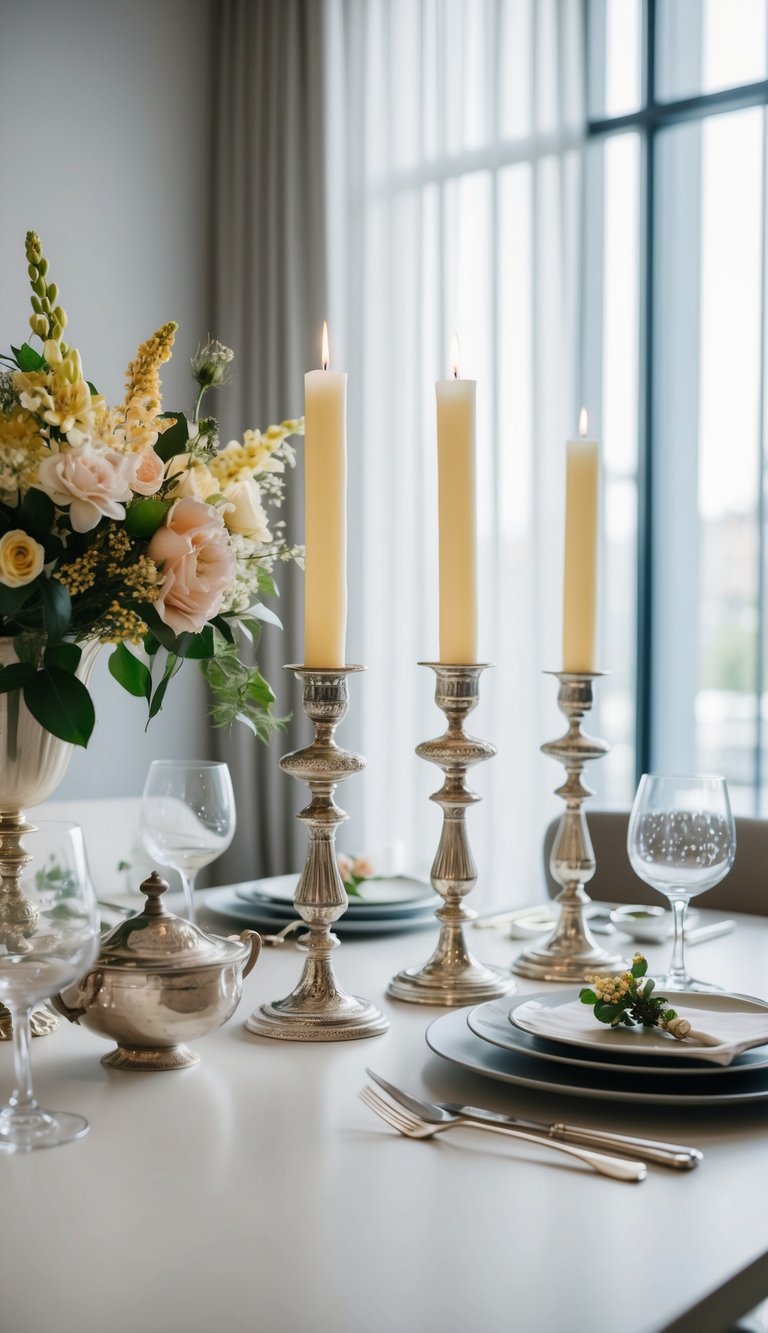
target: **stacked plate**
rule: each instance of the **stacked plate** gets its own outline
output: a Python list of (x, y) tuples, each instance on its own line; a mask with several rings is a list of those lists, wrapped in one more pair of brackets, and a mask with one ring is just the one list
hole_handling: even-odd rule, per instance
[[(557, 1009), (578, 1001), (578, 990), (517, 997), (511, 1005), (508, 997), (445, 1015), (432, 1023), (427, 1032), (427, 1043), (436, 1054), (465, 1069), (509, 1083), (568, 1096), (646, 1103), (723, 1105), (768, 1099), (768, 1044), (745, 1051), (725, 1066), (696, 1058), (692, 1045), (681, 1046), (664, 1034), (633, 1029), (611, 1030), (595, 1022), (595, 1031), (564, 1036)], [(684, 992), (669, 996), (675, 1009), (716, 1011), (728, 1016), (768, 1014), (767, 1002), (738, 995)]]
[[(339, 934), (374, 934), (423, 929), (435, 925), (434, 912), (441, 902), (427, 882), (403, 876), (368, 880), (360, 885), (359, 896), (351, 896), (346, 912), (332, 928)], [(277, 931), (298, 917), (293, 900), (299, 877), (297, 873), (243, 883), (212, 891), (205, 897), (205, 907), (231, 921)]]

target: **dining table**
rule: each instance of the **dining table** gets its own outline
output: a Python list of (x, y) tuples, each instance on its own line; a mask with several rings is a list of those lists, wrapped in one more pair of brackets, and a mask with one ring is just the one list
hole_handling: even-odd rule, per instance
[[(430, 1051), (424, 1033), (447, 1010), (389, 999), (385, 993), (392, 974), (427, 957), (436, 930), (345, 938), (334, 959), (342, 986), (379, 1004), (390, 1019), (389, 1031), (372, 1039), (311, 1043), (252, 1036), (243, 1024), (258, 1003), (285, 995), (298, 980), (303, 958), (293, 945), (263, 950), (231, 1021), (195, 1044), (203, 1059), (195, 1068), (165, 1073), (110, 1070), (99, 1061), (109, 1048), (102, 1038), (62, 1020), (56, 1033), (33, 1041), (34, 1090), (43, 1106), (87, 1115), (91, 1133), (77, 1142), (48, 1151), (0, 1156), (0, 1328), (3, 1333), (418, 1333), (661, 1333), (718, 1333), (768, 1295), (768, 1101), (729, 1106), (633, 1104), (532, 1091), (465, 1071)], [(682, 1172), (651, 1165), (640, 1184), (619, 1183), (543, 1146), (464, 1129), (424, 1141), (407, 1140), (382, 1122), (358, 1098), (367, 1066), (419, 1097), (690, 1144), (704, 1152), (697, 1169)], [(695, 948), (695, 971), (729, 991), (768, 997), (768, 918), (740, 915), (734, 932)], [(475, 954), (506, 970), (524, 944), (501, 930), (466, 930)], [(0, 1045), (0, 1078), (6, 1099), (14, 1078), (11, 1045)], [(669, 944), (644, 946), (652, 973), (667, 961)], [(516, 977), (517, 995), (559, 989)], [(203, 910), (200, 923), (225, 935), (233, 928)]]

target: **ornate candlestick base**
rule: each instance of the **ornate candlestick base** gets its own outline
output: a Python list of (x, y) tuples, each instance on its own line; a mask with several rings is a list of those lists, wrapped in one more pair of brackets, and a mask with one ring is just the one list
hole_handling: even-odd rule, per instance
[(415, 1003), (449, 1006), (468, 1004), (499, 996), (515, 988), (510, 973), (480, 964), (469, 952), (462, 927), (477, 915), (461, 902), (477, 882), (477, 871), (468, 842), (465, 820), (466, 809), (481, 799), (465, 785), (466, 772), (471, 766), (496, 755), (495, 747), (464, 732), (465, 717), (478, 705), (479, 677), (488, 664), (463, 665), (421, 664), (432, 667), (436, 674), (435, 702), (448, 718), (448, 729), (440, 738), (420, 744), (415, 753), (440, 767), (445, 775), (443, 787), (430, 798), (443, 809), (443, 828), (431, 874), (433, 888), (445, 901), (435, 914), (442, 925), (437, 946), (430, 960), (422, 968), (408, 968), (395, 975), (388, 988), (388, 995)]
[(585, 762), (605, 756), (609, 748), (604, 741), (590, 737), (581, 730), (582, 718), (591, 708), (593, 700), (593, 680), (604, 673), (552, 673), (559, 678), (558, 706), (569, 722), (566, 736), (541, 746), (543, 752), (561, 761), (566, 769), (566, 782), (555, 792), (567, 803), (553, 844), (550, 866), (553, 877), (564, 887), (556, 900), (560, 905), (560, 916), (554, 931), (544, 944), (526, 949), (513, 964), (513, 971), (519, 975), (549, 982), (583, 982), (587, 971), (614, 970), (622, 963), (621, 955), (608, 953), (599, 946), (590, 933), (584, 915), (584, 905), (590, 901), (583, 885), (595, 874), (596, 863), (583, 808), (584, 801), (595, 793), (581, 780)]
[[(28, 900), (21, 887), (21, 877), (25, 867), (33, 858), (23, 847), (21, 841), (24, 834), (35, 832), (35, 826), (27, 823), (21, 810), (0, 812), (0, 943), (11, 952), (22, 953), (29, 952), (28, 936), (34, 932), (39, 914), (35, 906)], [(46, 1007), (33, 1009), (30, 1019), (30, 1031), (33, 1037), (47, 1035), (58, 1029), (59, 1021)], [(0, 1040), (4, 1041), (12, 1039), (12, 1021), (10, 1011), (0, 1003)]]
[(337, 867), (335, 848), (336, 826), (348, 817), (332, 799), (337, 783), (365, 768), (363, 757), (339, 748), (334, 739), (334, 730), (348, 710), (348, 673), (364, 669), (355, 665), (334, 669), (317, 669), (294, 665), (286, 668), (303, 681), (303, 706), (315, 729), (315, 738), (309, 746), (282, 758), (281, 769), (309, 784), (313, 798), (297, 817), (308, 825), (309, 843), (306, 861), (294, 898), (297, 911), (310, 930), (298, 943), (308, 956), (297, 988), (283, 999), (261, 1005), (246, 1022), (246, 1029), (257, 1034), (286, 1040), (329, 1041), (370, 1037), (386, 1031), (390, 1023), (370, 1001), (346, 994), (338, 984), (330, 957), (340, 941), (329, 929), (348, 907), (347, 895)]

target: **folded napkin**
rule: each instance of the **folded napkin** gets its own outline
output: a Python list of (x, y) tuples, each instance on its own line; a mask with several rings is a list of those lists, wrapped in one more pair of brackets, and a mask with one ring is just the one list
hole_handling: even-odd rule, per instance
[(695, 1035), (680, 1041), (659, 1029), (630, 1028), (623, 1025), (615, 1029), (597, 1022), (591, 1008), (578, 1000), (553, 1007), (526, 1006), (522, 1026), (528, 1031), (545, 1038), (581, 1043), (604, 1050), (621, 1046), (623, 1052), (635, 1048), (637, 1054), (668, 1055), (672, 1058), (691, 1058), (728, 1066), (737, 1055), (752, 1047), (768, 1044), (768, 1008), (761, 1012), (726, 1012), (706, 1009), (676, 1008), (673, 997), (670, 1003), (680, 1018), (688, 1019)]

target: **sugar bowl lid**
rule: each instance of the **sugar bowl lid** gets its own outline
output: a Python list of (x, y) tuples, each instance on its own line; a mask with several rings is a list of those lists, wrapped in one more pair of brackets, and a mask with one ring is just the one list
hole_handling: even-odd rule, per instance
[(169, 887), (156, 870), (139, 887), (148, 898), (143, 911), (117, 925), (103, 938), (98, 966), (159, 970), (168, 970), (219, 964), (241, 958), (247, 949), (239, 939), (226, 939), (209, 935), (195, 924), (169, 912), (162, 897)]

